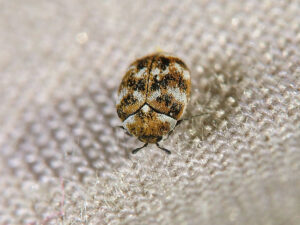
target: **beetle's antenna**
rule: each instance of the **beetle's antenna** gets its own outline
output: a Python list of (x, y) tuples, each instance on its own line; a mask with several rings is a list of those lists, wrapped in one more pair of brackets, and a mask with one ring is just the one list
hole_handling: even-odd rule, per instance
[(169, 150), (162, 147), (157, 143), (156, 142), (157, 147), (164, 151), (168, 154), (172, 154), (171, 153)]
[(187, 121), (193, 119), (193, 118), (205, 115), (208, 115), (210, 113), (200, 113), (202, 114), (198, 114), (185, 119), (178, 120), (175, 126), (175, 127), (179, 125), (184, 121)]
[(132, 154), (136, 154), (138, 151), (142, 149), (148, 145), (148, 143), (146, 143), (141, 147), (137, 148), (132, 151)]

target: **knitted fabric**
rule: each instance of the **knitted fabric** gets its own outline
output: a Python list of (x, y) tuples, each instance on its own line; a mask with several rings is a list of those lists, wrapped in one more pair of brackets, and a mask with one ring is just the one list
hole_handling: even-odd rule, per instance
[[(162, 225), (235, 224), (300, 224), (300, 1), (251, 0), (245, 1), (228, 0), (142, 1), (124, 0), (96, 1), (66, 0), (62, 1), (17, 0), (13, 1), (0, 1), (0, 168), (0, 225), (31, 224), (86, 224), (139, 225), (158, 224)], [(156, 51), (158, 49), (172, 53), (183, 59), (191, 70), (192, 82), (192, 95), (184, 118), (202, 114), (180, 124), (168, 139), (160, 144), (171, 151), (170, 156), (152, 144), (132, 156), (131, 150), (144, 145), (135, 138), (127, 136), (124, 131), (115, 127), (121, 125), (115, 106), (117, 88), (128, 65), (135, 59)]]

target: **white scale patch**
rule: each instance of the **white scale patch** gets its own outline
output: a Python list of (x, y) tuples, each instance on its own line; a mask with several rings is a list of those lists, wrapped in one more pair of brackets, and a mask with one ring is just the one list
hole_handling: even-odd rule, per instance
[(150, 108), (146, 103), (142, 108), (141, 110), (145, 113), (149, 112), (150, 110)]
[(157, 97), (161, 96), (161, 91), (159, 90), (157, 91), (152, 92), (150, 96), (147, 98), (151, 101), (155, 101)]
[(125, 88), (123, 88), (118, 95), (117, 101), (117, 105), (121, 103), (122, 99), (128, 94), (128, 90)]
[(184, 107), (187, 103), (187, 95), (183, 92), (181, 92), (179, 88), (168, 88), (167, 91), (168, 94), (172, 95), (175, 99), (177, 101), (183, 103)]
[(136, 79), (137, 78), (143, 78), (144, 75), (147, 69), (148, 68), (144, 68), (140, 70), (135, 74)]
[(156, 81), (160, 81), (163, 77), (163, 76), (168, 74), (169, 72), (169, 67), (168, 67), (163, 71), (161, 72), (159, 68), (155, 68), (155, 69), (151, 71), (151, 73), (153, 76), (157, 76), (156, 79)]
[[(184, 104), (185, 106), (187, 103), (187, 96), (183, 91), (182, 93), (178, 87), (176, 88), (169, 88), (171, 87), (167, 88), (167, 93), (171, 95), (175, 98), (175, 100), (180, 102)], [(161, 91), (159, 90), (157, 91), (152, 92), (152, 94), (147, 98), (151, 101), (155, 101), (157, 97), (161, 96)]]
[(190, 78), (190, 72), (189, 71), (184, 69), (183, 72), (183, 77), (185, 80), (189, 80)]
[(134, 98), (138, 100), (138, 102), (144, 102), (145, 99), (143, 94), (142, 93), (138, 91), (134, 91), (133, 94)]
[(151, 71), (151, 73), (153, 76), (161, 74), (160, 73), (160, 69), (159, 68), (155, 68), (155, 69)]
[(169, 72), (169, 67), (167, 67), (162, 73), (163, 75), (167, 75), (170, 71)]
[(126, 130), (130, 133), (130, 132), (127, 126), (128, 125), (135, 123), (135, 114), (130, 116), (125, 120), (123, 122), (123, 127), (127, 129)]
[(166, 115), (162, 114), (158, 114), (157, 118), (162, 122), (168, 122), (170, 125), (170, 131), (174, 129), (176, 125), (177, 121), (174, 119)]
[(185, 80), (189, 80), (190, 79), (190, 75), (189, 71), (185, 69), (177, 63), (175, 63), (175, 67), (179, 72), (183, 73), (183, 77)]

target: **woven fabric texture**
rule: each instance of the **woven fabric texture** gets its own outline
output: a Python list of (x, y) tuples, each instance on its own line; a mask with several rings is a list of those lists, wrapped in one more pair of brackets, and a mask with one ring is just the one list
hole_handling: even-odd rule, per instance
[[(0, 220), (0, 225), (37, 224), (83, 224), (142, 225), (154, 224), (167, 225), (256, 224), (261, 225), (300, 224), (300, 5), (299, 1), (252, 0), (246, 1), (229, 0), (181, 1), (81, 0), (48, 1), (38, 0), (1, 0), (0, 5)], [(201, 113), (206, 115), (184, 122), (160, 145), (171, 150), (171, 155), (166, 154), (153, 144), (133, 155), (131, 150), (144, 144), (115, 127), (121, 124), (115, 109), (116, 91), (128, 65), (138, 57), (154, 52), (159, 49), (172, 53), (183, 59), (190, 68), (192, 76), (192, 96), (184, 118)]]

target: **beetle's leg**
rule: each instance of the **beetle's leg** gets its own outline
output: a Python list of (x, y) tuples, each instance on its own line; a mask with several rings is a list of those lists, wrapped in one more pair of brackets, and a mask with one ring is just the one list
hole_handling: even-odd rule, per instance
[(148, 145), (148, 143), (146, 143), (141, 147), (137, 148), (132, 151), (132, 154), (136, 154), (138, 151), (142, 149)]
[(123, 129), (128, 136), (133, 136), (122, 126), (117, 126), (114, 128), (118, 128)]
[[(168, 139), (171, 134), (172, 134), (174, 130), (172, 130), (167, 134), (167, 138), (165, 139)], [(176, 128), (176, 125), (175, 126)]]
[(168, 154), (172, 154), (171, 153), (169, 150), (162, 147), (157, 143), (156, 142), (157, 147), (164, 151)]
[(180, 119), (182, 120), (178, 120), (175, 126), (176, 127), (182, 123), (184, 121), (189, 120), (187, 119)]

